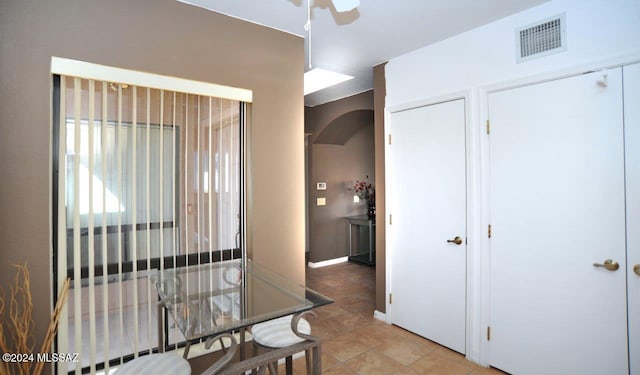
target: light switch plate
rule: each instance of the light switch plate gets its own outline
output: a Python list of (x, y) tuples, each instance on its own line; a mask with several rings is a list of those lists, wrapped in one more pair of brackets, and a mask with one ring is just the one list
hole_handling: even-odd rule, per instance
[(317, 206), (325, 206), (326, 204), (326, 198), (324, 197), (320, 197), (322, 198), (317, 198)]
[(327, 189), (326, 182), (318, 182), (317, 185), (317, 190), (325, 190)]
[(358, 203), (360, 202), (360, 198), (356, 195), (353, 196), (353, 201), (354, 203)]

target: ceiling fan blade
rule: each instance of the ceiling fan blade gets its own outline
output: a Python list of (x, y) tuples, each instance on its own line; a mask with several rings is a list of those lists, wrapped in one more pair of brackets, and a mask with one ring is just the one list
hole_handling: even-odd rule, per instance
[(332, 2), (337, 12), (341, 13), (344, 12), (348, 12), (354, 9), (360, 5), (360, 0), (332, 0)]

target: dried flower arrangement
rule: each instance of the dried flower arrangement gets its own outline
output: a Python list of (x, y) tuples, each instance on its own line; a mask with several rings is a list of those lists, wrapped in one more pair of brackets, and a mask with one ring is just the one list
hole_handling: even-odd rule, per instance
[[(34, 322), (32, 317), (33, 307), (29, 272), (26, 264), (13, 266), (17, 269), (13, 284), (10, 288), (8, 319), (5, 319), (6, 300), (4, 291), (0, 288), (0, 350), (4, 353), (14, 353), (25, 354), (34, 353), (35, 340), (33, 336)], [(70, 280), (66, 279), (59, 294), (57, 303), (53, 312), (47, 332), (39, 353), (49, 352), (54, 337), (56, 332), (61, 311), (67, 297), (70, 284)], [(44, 362), (25, 361), (14, 363), (0, 361), (0, 374), (31, 374), (38, 375), (43, 371)], [(10, 334), (10, 342), (8, 340)]]

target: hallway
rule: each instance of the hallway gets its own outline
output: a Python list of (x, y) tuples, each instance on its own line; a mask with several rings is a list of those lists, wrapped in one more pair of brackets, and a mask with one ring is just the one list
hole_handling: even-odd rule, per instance
[[(388, 325), (373, 318), (375, 291), (375, 268), (349, 263), (320, 268), (307, 268), (306, 278), (307, 286), (334, 299), (336, 303), (317, 309), (317, 318), (309, 317), (313, 334), (325, 340), (322, 349), (323, 374), (348, 375), (438, 374), (445, 375), (498, 375), (503, 373), (497, 370), (484, 368), (466, 360), (463, 356), (439, 345), (392, 325)], [(305, 363), (303, 357), (294, 361), (294, 374), (305, 374)]]

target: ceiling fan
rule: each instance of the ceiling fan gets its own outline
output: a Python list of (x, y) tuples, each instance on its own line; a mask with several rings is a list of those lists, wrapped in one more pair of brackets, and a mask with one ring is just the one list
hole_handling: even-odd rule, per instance
[(342, 13), (351, 11), (360, 5), (360, 0), (331, 0), (337, 12)]

